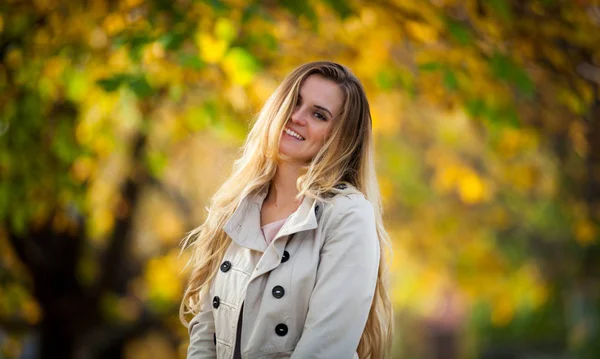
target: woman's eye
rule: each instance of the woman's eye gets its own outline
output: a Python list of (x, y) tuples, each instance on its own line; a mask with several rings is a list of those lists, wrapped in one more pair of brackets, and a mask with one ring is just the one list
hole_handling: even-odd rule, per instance
[(316, 115), (314, 116), (320, 120), (325, 121), (326, 119), (326, 117), (322, 114), (318, 112), (317, 112), (313, 115)]

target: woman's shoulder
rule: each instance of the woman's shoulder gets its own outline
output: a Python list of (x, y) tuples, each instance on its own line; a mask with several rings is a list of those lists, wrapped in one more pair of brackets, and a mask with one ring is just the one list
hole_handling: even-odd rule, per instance
[(349, 185), (341, 192), (336, 194), (331, 200), (326, 208), (327, 218), (322, 222), (325, 241), (331, 243), (332, 239), (335, 243), (339, 240), (343, 241), (345, 247), (350, 246), (355, 246), (365, 251), (372, 251), (377, 252), (376, 248), (378, 248), (377, 229), (374, 206), (365, 196), (363, 193), (354, 187)]
[(329, 209), (330, 215), (334, 220), (345, 216), (356, 217), (357, 220), (369, 219), (373, 217), (373, 205), (365, 196), (362, 192), (352, 185), (343, 183), (337, 186), (336, 185), (337, 191), (329, 201)]

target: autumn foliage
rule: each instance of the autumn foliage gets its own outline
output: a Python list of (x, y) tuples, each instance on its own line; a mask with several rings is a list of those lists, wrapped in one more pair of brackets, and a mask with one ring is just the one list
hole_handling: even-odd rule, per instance
[(600, 3), (595, 0), (403, 0), (347, 1), (137, 0), (4, 0), (0, 6), (0, 357), (184, 358), (188, 338), (176, 315), (186, 274), (182, 271), (187, 255), (179, 252), (179, 239), (204, 219), (207, 199), (227, 175), (254, 115), (285, 74), (302, 62), (323, 58), (349, 66), (364, 83), (373, 113), (380, 186), (384, 197), (385, 221), (395, 246), (390, 276), (396, 313), (394, 357), (441, 358), (596, 358), (600, 353), (600, 109)]

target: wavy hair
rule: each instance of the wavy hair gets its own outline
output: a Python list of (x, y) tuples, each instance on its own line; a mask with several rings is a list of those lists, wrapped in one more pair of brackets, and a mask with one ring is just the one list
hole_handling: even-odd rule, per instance
[(232, 173), (212, 197), (207, 217), (204, 223), (190, 232), (184, 239), (183, 248), (192, 252), (188, 264), (193, 268), (180, 308), (180, 319), (184, 325), (188, 325), (186, 316), (198, 314), (203, 298), (208, 292), (219, 265), (231, 240), (222, 229), (244, 197), (264, 189), (274, 177), (278, 162), (287, 160), (279, 151), (279, 143), (282, 132), (296, 105), (301, 85), (308, 76), (316, 74), (336, 83), (343, 92), (344, 101), (341, 112), (331, 125), (329, 137), (310, 163), (305, 166), (297, 181), (298, 198), (305, 196), (326, 202), (337, 190), (334, 186), (347, 182), (363, 193), (374, 206), (377, 234), (380, 246), (380, 262), (374, 298), (358, 348), (359, 358), (379, 359), (388, 355), (391, 344), (393, 314), (386, 281), (388, 255), (390, 251), (389, 238), (383, 225), (381, 200), (375, 171), (371, 113), (365, 92), (359, 80), (343, 65), (326, 61), (319, 61), (301, 65), (288, 75), (269, 98), (259, 113), (242, 148), (242, 155), (234, 164)]

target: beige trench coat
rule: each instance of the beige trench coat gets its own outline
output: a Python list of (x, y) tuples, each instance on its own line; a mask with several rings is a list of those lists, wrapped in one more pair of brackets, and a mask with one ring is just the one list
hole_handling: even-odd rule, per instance
[(189, 327), (190, 341), (187, 357), (191, 359), (219, 358), (231, 359), (234, 352), (239, 315), (243, 304), (241, 335), (241, 354), (243, 359), (308, 358), (339, 359), (358, 358), (356, 352), (371, 306), (376, 283), (380, 254), (372, 204), (351, 186), (326, 203), (305, 198), (299, 208), (288, 219), (272, 242), (267, 246), (260, 228), (260, 209), (267, 191), (244, 199), (223, 229), (232, 240), (225, 254), (219, 270), (198, 314), (192, 320)]

